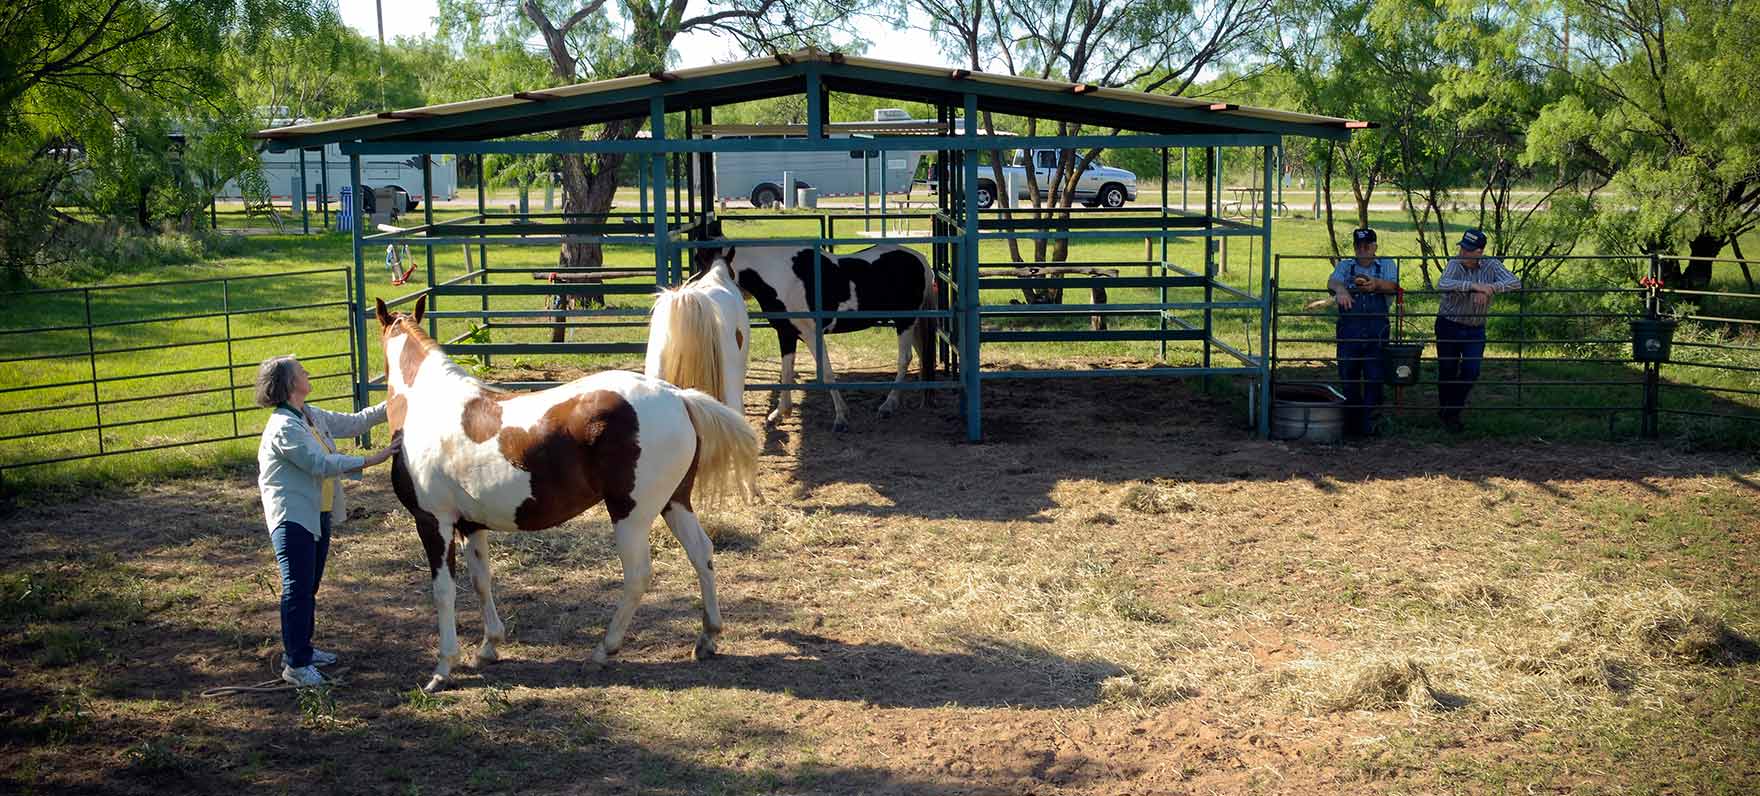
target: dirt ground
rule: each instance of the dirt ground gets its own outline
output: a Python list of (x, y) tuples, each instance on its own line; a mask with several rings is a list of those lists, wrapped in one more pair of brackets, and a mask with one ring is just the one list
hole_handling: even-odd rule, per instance
[[(709, 511), (727, 630), (718, 659), (691, 661), (698, 603), (692, 570), (662, 525), (654, 534), (657, 577), (621, 654), (602, 670), (585, 663), (612, 610), (620, 578), (602, 509), (551, 532), (497, 535), (493, 551), (497, 597), (511, 634), (500, 664), (461, 668), (454, 688), (433, 698), (414, 691), (432, 669), (436, 632), (421, 548), (381, 469), (352, 489), (350, 522), (338, 534), (319, 597), (318, 644), (344, 656), (339, 684), (323, 692), (202, 698), (204, 688), (265, 680), (278, 647), (275, 564), (261, 525), (253, 472), (138, 486), (68, 502), (20, 505), (0, 523), (0, 788), (16, 792), (1105, 794), (1451, 792), (1760, 792), (1760, 467), (1751, 457), (1699, 455), (1668, 448), (1510, 440), (1307, 447), (1250, 440), (1229, 402), (1170, 381), (996, 383), (986, 389), (986, 443), (962, 443), (953, 398), (876, 421), (877, 392), (851, 395), (855, 431), (832, 434), (828, 401), (808, 394), (803, 415), (767, 432), (761, 484), (767, 503)], [(460, 589), (460, 636), (468, 656), (482, 632), (473, 590)], [(757, 423), (772, 398), (753, 394), (747, 413)]]

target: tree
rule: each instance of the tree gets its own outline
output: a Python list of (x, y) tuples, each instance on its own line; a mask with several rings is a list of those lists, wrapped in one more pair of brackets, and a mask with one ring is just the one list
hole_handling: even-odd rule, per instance
[[(1568, 78), (1574, 90), (1546, 106), (1529, 137), (1527, 154), (1534, 163), (1584, 166), (1593, 178), (1607, 182), (1618, 196), (1600, 210), (1604, 242), (1612, 249), (1654, 254), (1672, 252), (1684, 242), (1691, 257), (1711, 258), (1760, 224), (1760, 120), (1752, 113), (1760, 98), (1760, 6), (1751, 0), (1564, 0), (1572, 34), (1568, 42), (1554, 33), (1553, 45), (1568, 56), (1545, 66)], [(1698, 288), (1708, 284), (1712, 270), (1709, 261), (1680, 262), (1665, 260), (1665, 280)]]
[(217, 55), (231, 36), (247, 46), (264, 45), (263, 32), (276, 24), (300, 25), (312, 18), (313, 9), (303, 0), (22, 0), (0, 7), (0, 40), (7, 42), (0, 63), (0, 196), (7, 198), (0, 210), (0, 236), (5, 239), (6, 268), (15, 278), (44, 257), (42, 248), (61, 233), (41, 226), (78, 223), (52, 206), (52, 197), (67, 192), (79, 162), (114, 156), (120, 170), (97, 175), (104, 180), (119, 177), (117, 185), (95, 184), (81, 190), (134, 195), (134, 201), (113, 203), (113, 212), (128, 207), (138, 223), (152, 220), (141, 206), (176, 180), (169, 133), (173, 116), (196, 116), (192, 109), (222, 109), (230, 92), (218, 77)]
[[(839, 32), (855, 10), (852, 0), (815, 0), (785, 3), (780, 0), (719, 0), (694, 9), (691, 0), (624, 0), (613, 9), (605, 0), (441, 0), (442, 32), (470, 43), (511, 37), (518, 42), (534, 37), (542, 43), (553, 80), (570, 83), (664, 70), (674, 41), (684, 31), (711, 30), (733, 37), (749, 52), (772, 52), (820, 42)], [(609, 211), (625, 154), (603, 153), (588, 157), (576, 154), (560, 156), (564, 213), (591, 215)], [(564, 142), (580, 141), (589, 134), (598, 140), (630, 139), (643, 125), (639, 120), (620, 120), (597, 126), (591, 131), (575, 126), (558, 131), (557, 137)], [(602, 250), (597, 244), (563, 244), (559, 257), (560, 268), (593, 268), (603, 264)]]
[[(1185, 93), (1206, 70), (1226, 60), (1257, 35), (1270, 20), (1271, 0), (1225, 0), (1199, 5), (1182, 0), (899, 0), (893, 11), (896, 26), (905, 26), (915, 12), (928, 20), (927, 31), (949, 56), (973, 69), (1170, 94)], [(1068, 217), (1080, 175), (1103, 151), (1096, 148), (1081, 152), (1069, 148), (1058, 153), (1058, 180), (1042, 188), (1033, 169), (1025, 170), (1032, 218)], [(1032, 261), (1065, 261), (1068, 255), (1068, 240), (1035, 240)], [(992, 151), (989, 159), (993, 185), (1004, 187), (1002, 152)], [(1055, 124), (1056, 135), (1081, 135), (1085, 125), (1063, 121)], [(1029, 291), (1028, 301), (1060, 301), (1060, 291)], [(1026, 135), (1038, 135), (1040, 120), (1028, 118), (1021, 126)], [(996, 120), (987, 112), (981, 122), (988, 134), (996, 133)], [(1018, 244), (1010, 240), (1011, 259), (1025, 261)], [(1015, 204), (1016, 199), (1005, 190), (997, 192), (1007, 207)]]

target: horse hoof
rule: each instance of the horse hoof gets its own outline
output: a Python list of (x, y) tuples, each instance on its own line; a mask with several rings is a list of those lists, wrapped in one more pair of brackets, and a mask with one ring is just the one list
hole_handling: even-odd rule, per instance
[(479, 668), (487, 666), (497, 662), (500, 660), (498, 653), (493, 647), (485, 646), (478, 651), (475, 657), (475, 665)]
[(894, 414), (894, 409), (883, 405), (878, 412), (879, 419), (884, 421), (890, 419)]
[(693, 652), (693, 659), (697, 661), (703, 661), (716, 657), (717, 653), (715, 639), (706, 635), (700, 635), (696, 642)]
[(596, 647), (591, 657), (591, 663), (599, 667), (604, 667), (608, 662), (610, 656), (603, 646)]
[(846, 433), (851, 429), (846, 421), (839, 420), (834, 422), (833, 431), (836, 433)]
[(773, 426), (781, 421), (783, 416), (780, 410), (774, 410), (767, 415), (765, 423), (769, 426)]
[(434, 674), (429, 681), (422, 689), (423, 692), (431, 695), (439, 693), (444, 690), (447, 684), (447, 679), (438, 674)]

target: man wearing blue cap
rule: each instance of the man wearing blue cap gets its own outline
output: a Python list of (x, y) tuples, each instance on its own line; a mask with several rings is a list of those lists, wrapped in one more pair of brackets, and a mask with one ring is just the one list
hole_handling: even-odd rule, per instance
[(1440, 416), (1443, 427), (1453, 434), (1463, 431), (1462, 413), (1469, 393), (1480, 372), (1486, 341), (1487, 312), (1494, 294), (1521, 288), (1521, 280), (1506, 269), (1498, 259), (1483, 256), (1488, 237), (1478, 229), (1467, 229), (1459, 243), (1459, 254), (1448, 262), (1437, 284), (1441, 297), (1435, 325), (1438, 360)]
[(1398, 264), (1391, 260), (1377, 257), (1377, 237), (1373, 229), (1361, 228), (1353, 232), (1355, 256), (1339, 261), (1327, 283), (1339, 310), (1336, 330), (1337, 354), (1344, 395), (1347, 433), (1364, 436), (1373, 435), (1375, 430), (1375, 410), (1382, 400), (1384, 371), (1382, 353), (1390, 332), (1388, 295), (1399, 292)]

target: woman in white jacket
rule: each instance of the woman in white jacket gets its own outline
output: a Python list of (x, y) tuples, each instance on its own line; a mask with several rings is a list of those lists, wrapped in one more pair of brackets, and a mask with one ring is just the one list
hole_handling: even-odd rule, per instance
[(264, 428), (259, 448), (259, 482), (265, 518), (281, 574), (281, 628), (284, 647), (283, 680), (299, 686), (317, 686), (324, 680), (316, 667), (336, 663), (336, 655), (312, 647), (316, 592), (321, 580), (331, 538), (332, 515), (347, 517), (340, 476), (358, 479), (360, 471), (389, 459), (397, 451), (397, 441), (367, 457), (338, 453), (334, 438), (358, 436), (387, 419), (384, 403), (354, 414), (331, 412), (304, 404), (312, 388), (303, 366), (291, 355), (263, 361), (256, 379), (256, 403), (274, 408)]

